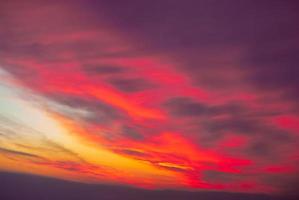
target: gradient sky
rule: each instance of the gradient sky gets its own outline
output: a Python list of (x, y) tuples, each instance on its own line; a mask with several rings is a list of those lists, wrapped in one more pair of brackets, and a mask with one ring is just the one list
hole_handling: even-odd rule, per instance
[(273, 194), (298, 189), (299, 139), (299, 74), (298, 62), (299, 46), (299, 6), (297, 1), (279, 0), (268, 1), (208, 0), (177, 0), (147, 1), (143, 0), (119, 1), (114, 0), (34, 1), (11, 0), (0, 2), (0, 171), (27, 173), (89, 183), (121, 184), (150, 189), (167, 189), (208, 190)]

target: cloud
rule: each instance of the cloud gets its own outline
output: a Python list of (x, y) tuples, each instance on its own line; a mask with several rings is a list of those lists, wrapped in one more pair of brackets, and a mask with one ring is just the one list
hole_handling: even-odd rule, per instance
[(88, 65), (84, 66), (83, 70), (87, 72), (88, 74), (92, 76), (97, 75), (106, 75), (117, 74), (122, 73), (126, 71), (124, 67), (115, 66), (105, 65), (98, 65), (92, 64), (94, 65)]
[(124, 119), (127, 117), (125, 113), (117, 108), (106, 103), (91, 97), (87, 98), (83, 96), (77, 95), (71, 95), (60, 93), (55, 94), (48, 94), (48, 98), (56, 103), (53, 104), (53, 110), (71, 118), (74, 117), (74, 119), (79, 117), (82, 120), (90, 123), (99, 124), (109, 124), (115, 121)]
[[(224, 198), (228, 200), (246, 199), (267, 200), (278, 200), (279, 197), (260, 194), (229, 193), (223, 192), (210, 192), (200, 191), (196, 192), (172, 190), (146, 190), (122, 186), (113, 185), (87, 184), (72, 182), (50, 178), (34, 176), (35, 175), (27, 175), (7, 173), (1, 173), (0, 176), (2, 181), (0, 184), (2, 189), (0, 195), (1, 198), (16, 200), (21, 198), (30, 199), (40, 199), (46, 196), (52, 199), (58, 199), (56, 198), (74, 200), (87, 198), (91, 200), (99, 199), (99, 197), (103, 199), (109, 199), (113, 200), (122, 198), (135, 200), (140, 199), (158, 199), (162, 197), (166, 200), (176, 200), (187, 199), (194, 200), (192, 199), (220, 200)], [(13, 192), (12, 188), (17, 188), (15, 187), (21, 188), (18, 193)], [(30, 192), (33, 184), (36, 188), (36, 192)], [(285, 199), (285, 195), (280, 199)], [(75, 194), (74, 191), (78, 191)]]
[(4, 148), (0, 148), (0, 150), (1, 154), (8, 155), (8, 156), (12, 156), (15, 157), (13, 156), (20, 157), (18, 156), (23, 157), (32, 158), (36, 158), (40, 159), (42, 157), (33, 154), (20, 151), (17, 151)]
[(198, 102), (195, 102), (189, 99), (185, 98), (176, 98), (168, 100), (165, 104), (165, 106), (169, 108), (171, 114), (175, 115), (173, 116), (183, 117), (202, 116), (209, 115), (209, 108), (205, 105)]
[(136, 92), (146, 90), (152, 88), (154, 86), (147, 81), (143, 79), (138, 79), (138, 78), (136, 79), (112, 79), (108, 81), (111, 84), (118, 89), (125, 92)]
[[(208, 170), (203, 172), (203, 179), (209, 182), (218, 183), (229, 183), (227, 182), (233, 183), (237, 183), (247, 177), (246, 176), (247, 175), (240, 174), (236, 174), (228, 173), (217, 171)], [(248, 174), (247, 176), (248, 179)]]
[[(44, 133), (40, 132), (29, 126), (21, 122), (16, 119), (10, 118), (5, 117), (0, 115), (0, 132), (4, 135), (0, 137), (1, 145), (1, 152), (11, 156), (11, 158), (17, 157), (26, 158), (34, 158), (38, 161), (44, 161), (50, 159), (51, 155), (59, 154), (60, 155), (55, 157), (63, 157), (67, 159), (75, 160), (80, 162), (82, 160), (77, 154), (70, 150), (57, 143), (46, 137)], [(44, 156), (45, 153), (48, 156)]]
[[(230, 187), (228, 182), (235, 181), (231, 189), (241, 190), (243, 183), (245, 191), (265, 192), (262, 181), (256, 175), (270, 176), (262, 168), (290, 160), (292, 167), (296, 162), (296, 147), (299, 141), (296, 126), (276, 119), (287, 116), (296, 119), (298, 115), (298, 70), (296, 66), (297, 46), (298, 46), (297, 5), (291, 1), (265, 3), (256, 1), (247, 2), (231, 1), (227, 2), (211, 1), (170, 1), (156, 2), (134, 1), (129, 4), (123, 2), (107, 1), (96, 2), (87, 0), (73, 3), (47, 1), (42, 4), (29, 2), (21, 3), (14, 1), (0, 3), (1, 18), (0, 43), (4, 50), (0, 52), (1, 67), (12, 76), (13, 84), (31, 93), (31, 98), (19, 97), (25, 101), (31, 101), (49, 114), (59, 115), (58, 123), (65, 120), (74, 126), (76, 136), (138, 163), (147, 163), (150, 169), (164, 170), (168, 173), (175, 173), (176, 180), (157, 176), (161, 182), (180, 182), (180, 187), (221, 189)], [(95, 173), (96, 169), (71, 150), (44, 137), (42, 133), (14, 120), (1, 116), (0, 121), (0, 142), (7, 142), (33, 155), (43, 152), (54, 154), (67, 159), (48, 160), (42, 164), (80, 173)], [(1, 145), (2, 151), (14, 155), (23, 153)], [(253, 185), (246, 186), (247, 177), (240, 174), (254, 174)], [(273, 185), (265, 183), (274, 190), (282, 189), (283, 185)], [(203, 185), (205, 179), (222, 183)], [(123, 169), (125, 176), (132, 173)], [(31, 133), (32, 137), (27, 137), (25, 133)], [(104, 170), (103, 174), (113, 174)]]
[(144, 136), (137, 131), (136, 128), (135, 128), (131, 126), (123, 126), (122, 131), (123, 136), (126, 138), (130, 138), (138, 140), (140, 140), (144, 139)]

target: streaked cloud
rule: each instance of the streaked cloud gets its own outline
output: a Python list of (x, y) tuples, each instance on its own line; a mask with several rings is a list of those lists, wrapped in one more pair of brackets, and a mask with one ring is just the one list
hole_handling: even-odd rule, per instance
[[(79, 1), (73, 3), (46, 1), (42, 3), (12, 1), (0, 3), (1, 20), (0, 43), (2, 47), (0, 54), (1, 77), (0, 93), (0, 154), (24, 158), (15, 162), (15, 170), (25, 171), (17, 164), (27, 162), (29, 157), (45, 159), (27, 164), (54, 169), (51, 176), (90, 182), (110, 182), (155, 188), (204, 189), (251, 192), (275, 192), (285, 190), (298, 170), (298, 113), (297, 92), (299, 83), (296, 62), (298, 35), (296, 5), (290, 1), (265, 3), (261, 2), (172, 1), (158, 2), (134, 1), (130, 3), (105, 1)], [(270, 184), (272, 179), (282, 184)]]

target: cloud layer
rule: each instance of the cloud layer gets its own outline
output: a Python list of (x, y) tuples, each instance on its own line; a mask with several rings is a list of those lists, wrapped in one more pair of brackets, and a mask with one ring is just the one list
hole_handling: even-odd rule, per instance
[[(281, 191), (288, 188), (298, 170), (298, 141), (299, 134), (298, 92), (299, 86), (297, 59), (299, 37), (297, 4), (292, 1), (279, 1), (267, 2), (253, 1), (247, 2), (229, 1), (225, 2), (213, 1), (165, 1), (161, 2), (141, 1), (133, 1), (128, 4), (121, 1), (97, 1), (89, 1), (64, 2), (46, 1), (42, 4), (31, 1), (17, 1), (1, 2), (0, 37), (0, 64), (2, 69), (13, 77), (14, 84), (31, 92), (40, 98), (26, 100), (35, 103), (61, 124), (72, 134), (93, 145), (99, 145), (106, 150), (115, 154), (173, 174), (175, 178), (162, 177), (149, 181), (151, 185), (170, 187), (237, 191), (266, 192)], [(55, 162), (42, 161), (38, 163), (84, 174), (102, 170), (103, 180), (114, 174), (108, 169), (74, 158), (77, 162), (59, 160)], [(4, 147), (0, 144), (0, 154), (28, 159), (37, 159), (36, 156)], [(0, 139), (11, 135), (7, 129), (0, 132)], [(41, 148), (48, 148), (49, 143), (39, 139)], [(132, 184), (137, 185), (143, 181), (133, 176)], [(14, 131), (18, 125), (11, 125)], [(51, 152), (60, 147), (56, 146)], [(126, 176), (125, 169), (122, 176)]]

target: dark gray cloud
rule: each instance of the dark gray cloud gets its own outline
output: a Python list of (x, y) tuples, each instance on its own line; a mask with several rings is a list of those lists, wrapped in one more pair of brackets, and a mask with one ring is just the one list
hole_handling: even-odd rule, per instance
[(245, 180), (243, 179), (250, 176), (247, 175), (238, 173), (228, 173), (219, 171), (207, 170), (205, 171), (203, 171), (202, 175), (204, 180), (208, 182), (209, 183), (230, 183), (237, 182), (241, 180)]
[(107, 81), (116, 88), (124, 92), (136, 92), (146, 90), (154, 87), (154, 85), (148, 81), (140, 78), (130, 78), (132, 79), (126, 78), (114, 78)]
[(231, 131), (243, 134), (256, 134), (260, 128), (260, 126), (261, 126), (257, 120), (244, 118), (235, 117), (231, 117), (227, 119), (225, 119), (207, 120), (207, 121), (203, 123), (205, 128), (210, 132), (222, 132)]
[(146, 159), (151, 157), (149, 154), (134, 150), (128, 149), (121, 149), (119, 150), (115, 150), (115, 151), (120, 153), (126, 155), (140, 159), (146, 160), (148, 160)]
[(125, 67), (116, 66), (110, 65), (87, 65), (83, 67), (83, 70), (87, 72), (88, 74), (93, 75), (99, 75), (97, 74), (103, 75), (107, 75), (120, 74), (125, 72), (126, 71)]
[(30, 158), (39, 158), (37, 159), (43, 158), (39, 156), (34, 154), (20, 151), (13, 150), (5, 148), (1, 148), (0, 146), (0, 154), (11, 156), (14, 156), (12, 157), (17, 156), (18, 158), (18, 156)]
[(136, 140), (140, 140), (144, 139), (144, 137), (139, 131), (137, 127), (130, 126), (126, 125), (124, 125), (122, 129), (122, 134), (124, 137)]
[(164, 107), (165, 106), (168, 111), (169, 109), (170, 114), (176, 117), (192, 117), (209, 115), (209, 109), (207, 105), (199, 103), (187, 98), (181, 97), (177, 97), (179, 98), (173, 98), (164, 103)]
[(163, 105), (169, 112), (172, 116), (177, 117), (213, 117), (225, 114), (225, 115), (234, 116), (237, 118), (239, 116), (249, 116), (250, 118), (250, 115), (257, 116), (268, 114), (275, 114), (275, 112), (267, 113), (257, 112), (253, 114), (252, 111), (249, 110), (246, 105), (243, 104), (239, 102), (230, 102), (230, 101), (215, 105), (207, 103), (200, 102), (187, 97), (176, 97), (170, 99), (166, 101)]
[[(207, 192), (201, 191), (195, 192), (172, 190), (147, 190), (122, 186), (112, 185), (88, 184), (73, 182), (71, 182), (49, 178), (30, 175), (26, 175), (9, 173), (0, 173), (1, 182), (0, 183), (0, 199), (18, 200), (21, 199), (27, 200), (38, 199), (43, 199), (45, 196), (49, 199), (55, 199), (78, 200), (84, 199), (95, 200), (100, 198), (104, 200), (112, 200), (125, 199), (138, 200), (142, 199), (147, 200), (157, 199), (172, 200), (181, 200), (185, 199), (194, 200), (198, 199), (209, 200), (253, 200), (285, 200), (286, 196), (281, 197), (271, 196), (260, 194), (229, 193), (223, 192)], [(35, 188), (35, 192), (32, 192), (33, 185)], [(18, 188), (18, 192), (14, 192), (16, 188)]]
[(100, 124), (104, 125), (104, 124), (108, 125), (116, 120), (125, 119), (127, 118), (126, 114), (122, 111), (116, 108), (97, 99), (90, 97), (84, 97), (72, 95), (60, 94), (51, 94), (47, 97), (52, 100), (53, 100), (63, 106), (66, 106), (71, 109), (64, 109), (60, 107), (59, 107), (54, 111), (60, 112), (63, 114), (65, 114), (70, 117), (80, 117), (80, 115), (74, 115), (70, 113), (72, 109), (77, 109), (82, 110), (88, 112), (86, 115), (81, 116), (81, 119), (93, 124)]

